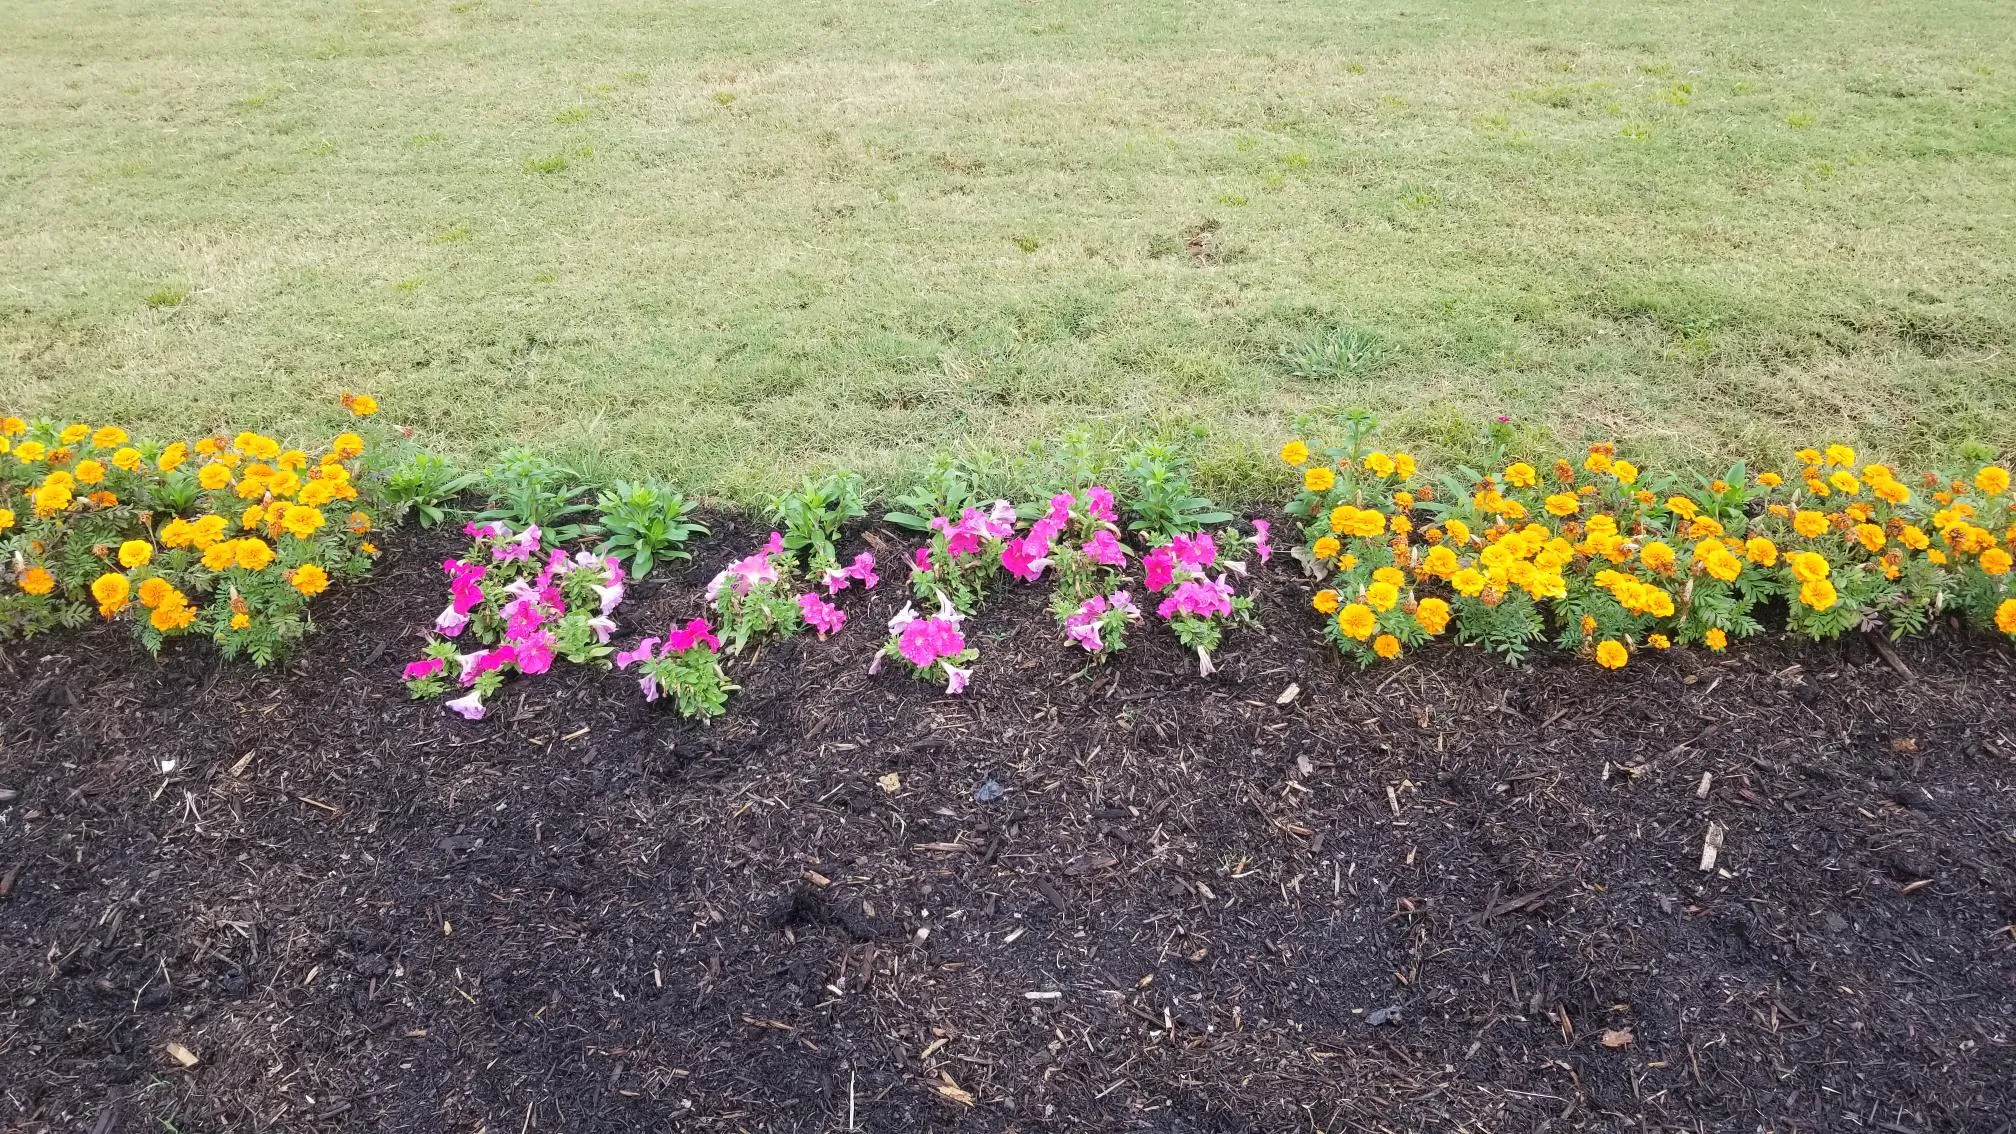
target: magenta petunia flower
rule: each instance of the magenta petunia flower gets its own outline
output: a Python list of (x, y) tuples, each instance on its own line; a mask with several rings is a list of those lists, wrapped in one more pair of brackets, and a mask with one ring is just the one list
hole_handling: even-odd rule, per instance
[(403, 679), (409, 681), (424, 679), (440, 674), (445, 667), (445, 660), (431, 657), (408, 663), (403, 672)]

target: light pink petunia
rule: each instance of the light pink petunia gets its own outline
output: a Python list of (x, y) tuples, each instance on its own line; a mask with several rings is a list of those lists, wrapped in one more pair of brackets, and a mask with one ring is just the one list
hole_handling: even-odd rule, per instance
[(445, 702), (444, 707), (461, 715), (466, 719), (472, 721), (482, 720), (487, 715), (487, 710), (481, 701), (480, 694), (472, 690), (464, 696)]

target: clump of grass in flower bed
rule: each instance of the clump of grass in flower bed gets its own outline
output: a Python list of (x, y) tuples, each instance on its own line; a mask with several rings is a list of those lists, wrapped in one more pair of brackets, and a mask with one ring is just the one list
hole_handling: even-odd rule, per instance
[[(13, 584), (0, 590), (0, 637), (25, 636), (58, 627), (80, 627), (93, 615), (127, 623), (150, 653), (173, 637), (209, 636), (227, 659), (246, 655), (262, 666), (283, 655), (309, 631), (309, 604), (337, 579), (360, 577), (379, 552), (369, 539), (382, 509), (360, 490), (369, 444), (358, 432), (342, 432), (322, 446), (292, 449), (273, 437), (250, 431), (163, 442), (136, 440), (117, 425), (31, 423), (10, 415), (0, 420), (0, 579)], [(343, 395), (343, 406), (361, 420), (378, 411), (369, 395)]]
[(1900, 638), (1949, 615), (1972, 627), (2016, 636), (2010, 473), (1982, 458), (1906, 479), (1840, 445), (1798, 450), (1788, 470), (1751, 473), (1740, 463), (1718, 476), (1642, 469), (1606, 443), (1544, 465), (1505, 460), (1506, 422), (1493, 431), (1494, 473), (1459, 468), (1431, 478), (1407, 455), (1372, 448), (1373, 419), (1353, 413), (1343, 417), (1344, 443), (1317, 451), (1300, 438), (1283, 445), (1281, 459), (1301, 470), (1302, 490), (1286, 508), (1305, 529), (1296, 556), (1325, 585), (1312, 599), (1332, 642), (1361, 665), (1391, 659), (1444, 633), (1516, 659), (1544, 638), (1613, 670), (1627, 665), (1634, 650), (1698, 644), (1715, 651), (1764, 630), (1759, 608), (1782, 600), (1789, 634), (1819, 641), (1858, 627)]

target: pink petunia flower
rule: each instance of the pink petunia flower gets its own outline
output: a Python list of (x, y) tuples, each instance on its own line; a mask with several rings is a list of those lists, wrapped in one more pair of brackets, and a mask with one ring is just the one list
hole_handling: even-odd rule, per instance
[(971, 667), (963, 668), (952, 666), (948, 664), (943, 667), (948, 679), (945, 693), (949, 695), (956, 695), (961, 693), (967, 688), (972, 672)]
[(710, 650), (719, 651), (720, 643), (708, 622), (703, 618), (694, 618), (680, 629), (668, 631), (664, 653), (683, 653), (699, 644), (706, 644)]
[(445, 667), (444, 659), (431, 657), (409, 663), (403, 670), (403, 680), (411, 681), (425, 679), (441, 673)]
[(1209, 532), (1198, 532), (1193, 534), (1180, 534), (1174, 537), (1170, 545), (1178, 562), (1197, 570), (1201, 570), (1214, 564), (1217, 557), (1215, 542)]
[(478, 693), (472, 690), (464, 696), (445, 702), (444, 707), (461, 715), (466, 719), (472, 721), (482, 720), (486, 715), (487, 711)]
[(516, 663), (521, 673), (532, 675), (544, 673), (551, 669), (554, 658), (554, 640), (550, 634), (541, 630), (517, 645)]
[(1174, 569), (1176, 562), (1175, 554), (1169, 544), (1153, 549), (1144, 559), (1144, 582), (1148, 590), (1154, 593), (1159, 593), (1173, 583)]
[(1269, 542), (1271, 525), (1267, 520), (1259, 519), (1252, 522), (1255, 532), (1254, 543), (1257, 556), (1263, 564), (1268, 561), (1272, 553), (1272, 549)]
[(1109, 523), (1117, 523), (1118, 519), (1113, 494), (1103, 486), (1095, 486), (1086, 490), (1084, 503), (1086, 514), (1092, 519)]
[(819, 638), (823, 641), (829, 634), (839, 631), (846, 621), (846, 614), (814, 593), (807, 592), (798, 596), (797, 601), (805, 622), (817, 631)]
[(649, 660), (655, 656), (654, 652), (659, 643), (659, 639), (655, 637), (647, 637), (630, 650), (617, 652), (611, 660), (616, 669), (624, 669), (635, 663)]
[(1050, 561), (1043, 556), (1048, 546), (1037, 546), (1036, 537), (1033, 533), (1024, 539), (1010, 540), (1004, 544), (999, 557), (1003, 567), (1014, 576), (1025, 581), (1036, 581)]
[(1090, 540), (1085, 543), (1081, 549), (1086, 556), (1096, 563), (1112, 567), (1124, 567), (1126, 560), (1126, 550), (1113, 531), (1102, 529)]

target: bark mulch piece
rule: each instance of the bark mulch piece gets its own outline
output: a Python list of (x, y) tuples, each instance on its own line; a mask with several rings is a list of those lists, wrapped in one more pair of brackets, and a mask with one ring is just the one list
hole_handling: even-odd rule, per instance
[[(511, 683), (481, 724), (408, 702), (396, 677), (443, 598), (438, 534), (412, 537), (375, 582), (331, 597), (308, 652), (283, 673), (221, 667), (203, 647), (148, 660), (110, 628), (7, 647), (0, 672), (0, 1129), (28, 1131), (841, 1131), (1742, 1130), (1993, 1131), (2016, 1117), (2016, 704), (2004, 648), (1949, 635), (1899, 646), (1908, 677), (1863, 643), (1640, 656), (1617, 675), (1553, 655), (1517, 670), (1467, 651), (1439, 648), (1367, 674), (1347, 670), (1315, 640), (1305, 586), (1279, 569), (1260, 588), (1267, 630), (1232, 635), (1209, 681), (1163, 631), (1144, 626), (1114, 666), (1091, 672), (1061, 646), (1033, 588), (1005, 593), (970, 626), (985, 657), (966, 697), (864, 671), (901, 584), (842, 596), (853, 622), (836, 640), (777, 643), (736, 662), (732, 715), (705, 729), (643, 704), (626, 678), (569, 668)], [(755, 535), (720, 530), (695, 560), (625, 606), (625, 635), (697, 611), (697, 587)], [(1722, 832), (1714, 866), (1700, 868), (1710, 828)]]

